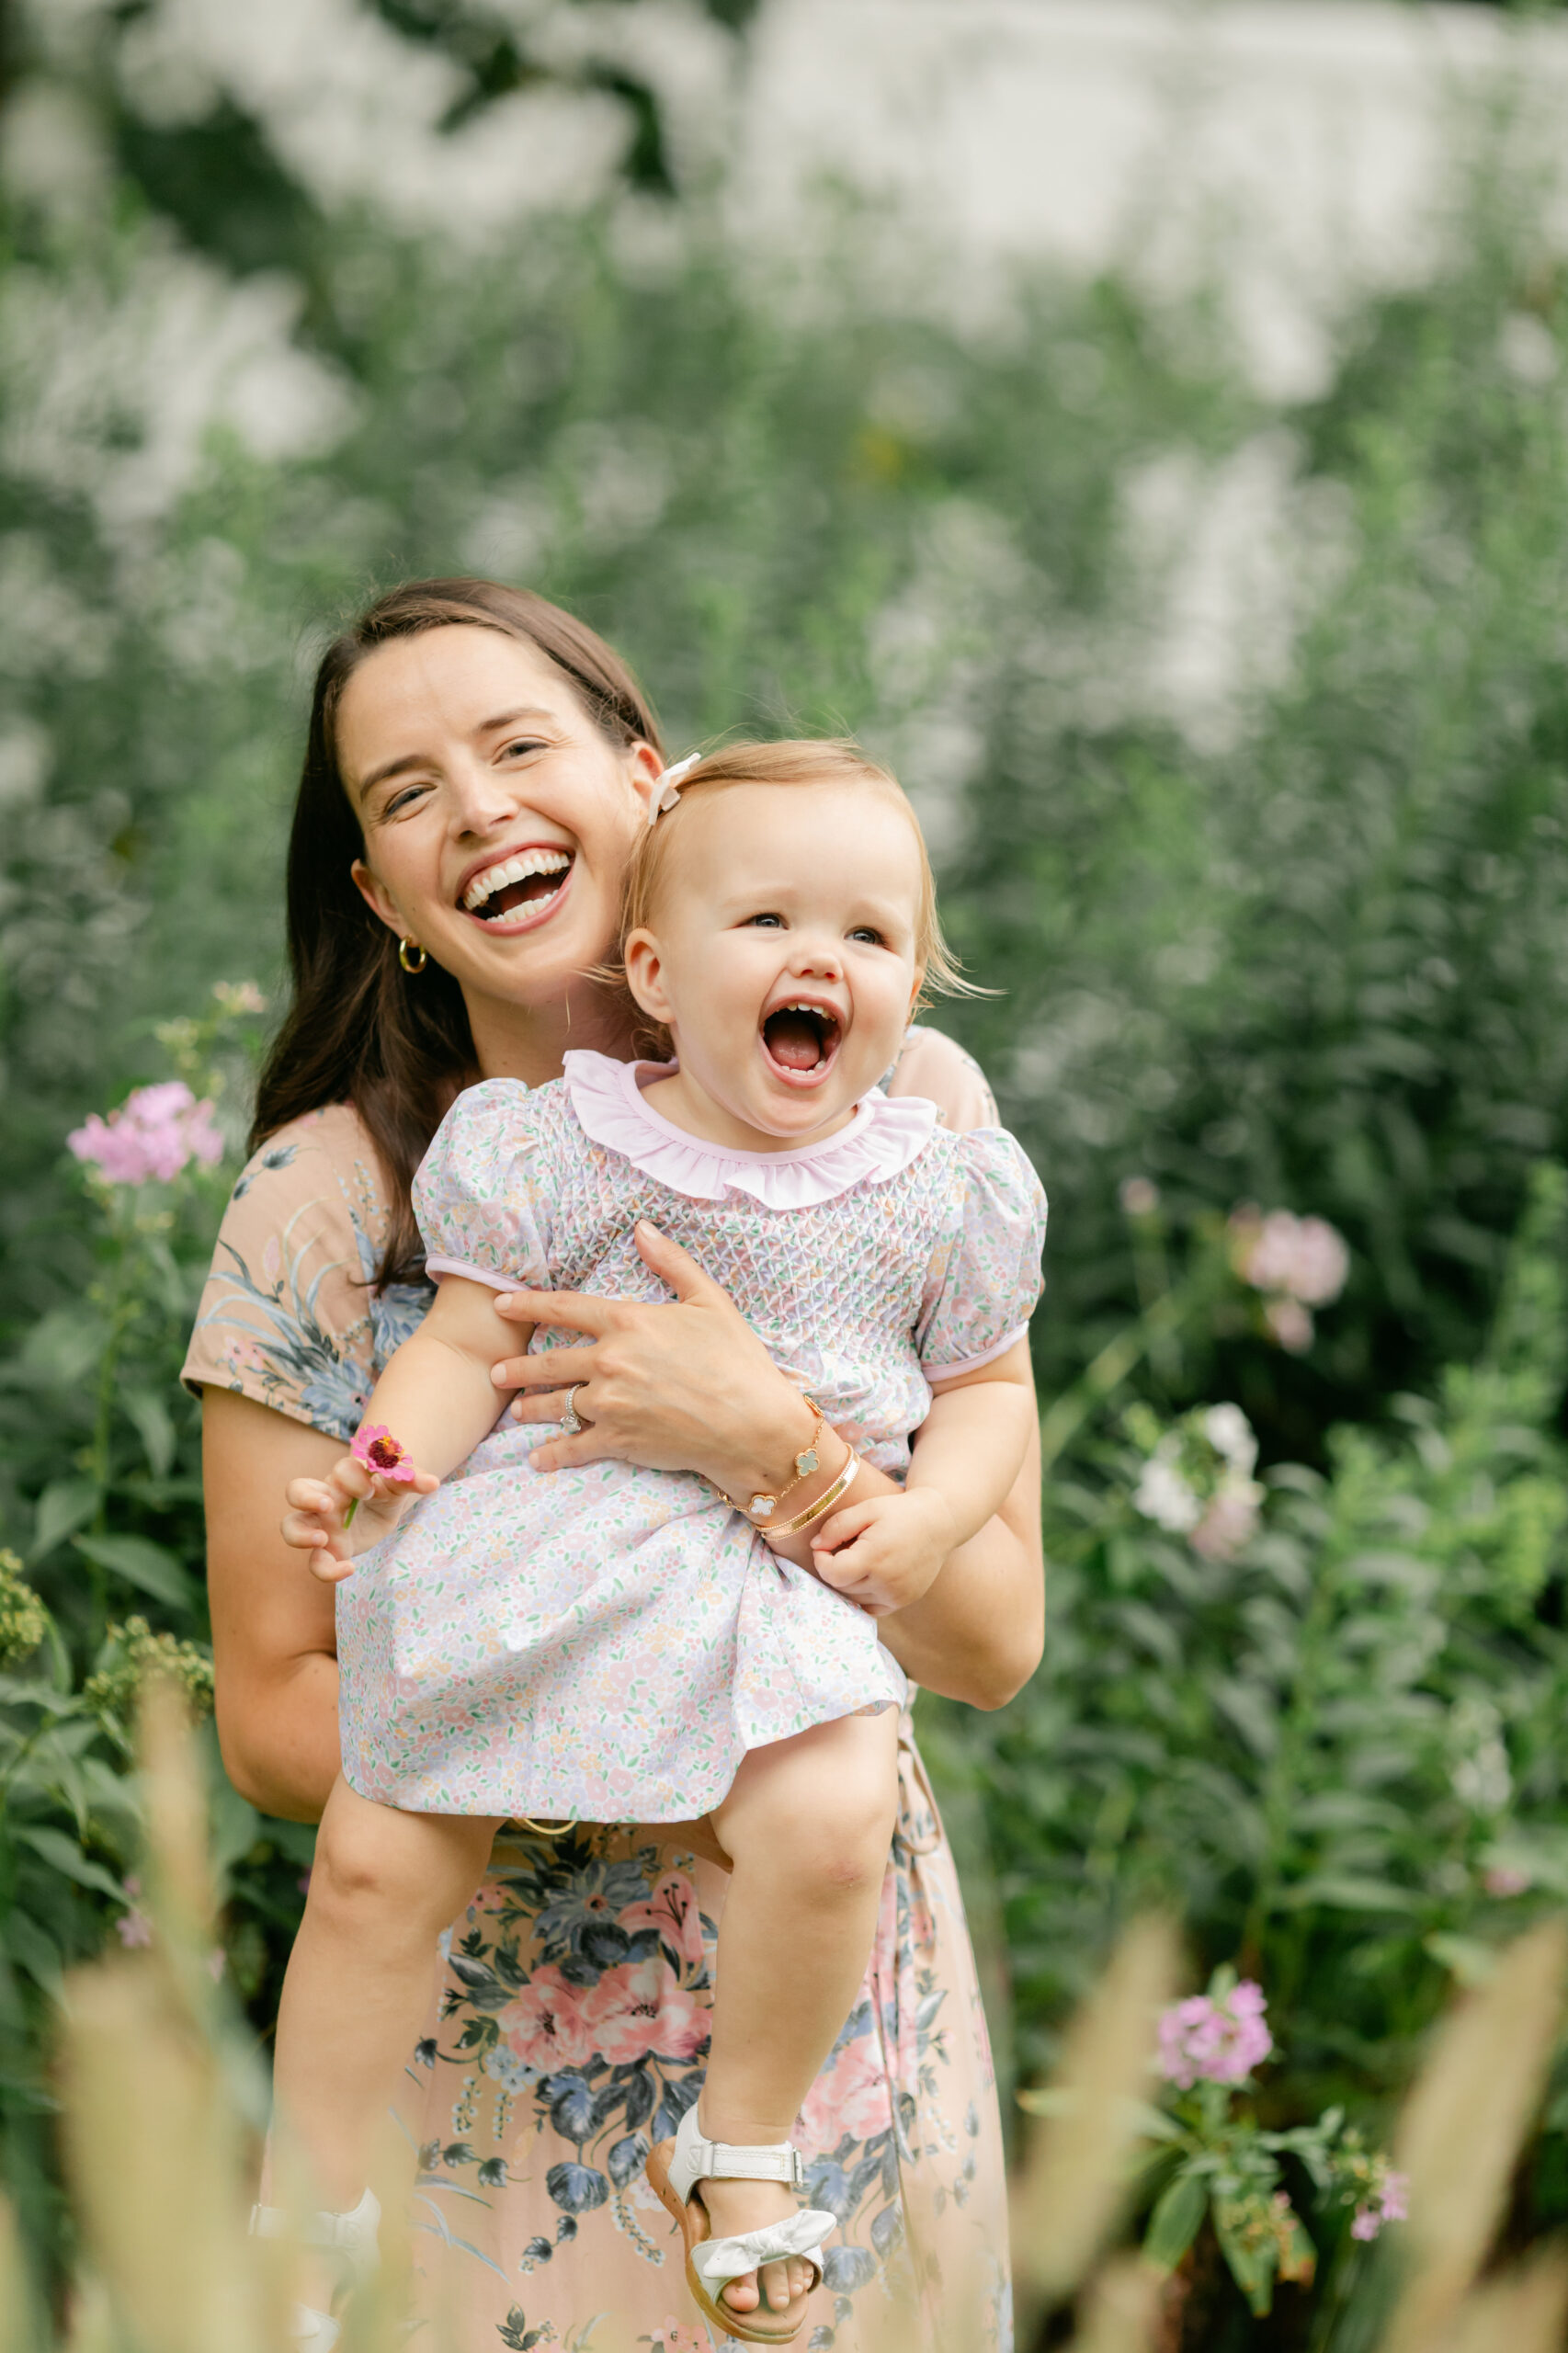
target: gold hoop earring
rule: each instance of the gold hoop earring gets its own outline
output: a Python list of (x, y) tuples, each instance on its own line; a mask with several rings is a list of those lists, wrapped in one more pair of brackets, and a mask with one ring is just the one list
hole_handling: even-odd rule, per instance
[(400, 963), (404, 972), (416, 976), (424, 971), (427, 959), (426, 949), (408, 937), (403, 937), (399, 939), (398, 956)]

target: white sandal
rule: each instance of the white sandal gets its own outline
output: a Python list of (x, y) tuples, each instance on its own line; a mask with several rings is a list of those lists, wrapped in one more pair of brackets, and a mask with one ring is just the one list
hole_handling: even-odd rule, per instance
[(837, 2226), (837, 2218), (827, 2211), (808, 2209), (777, 2223), (733, 2237), (713, 2238), (706, 2206), (691, 2193), (703, 2178), (778, 2181), (799, 2191), (805, 2188), (804, 2165), (794, 2144), (737, 2145), (710, 2143), (701, 2136), (695, 2105), (683, 2116), (675, 2139), (655, 2145), (645, 2165), (651, 2185), (681, 2228), (686, 2254), (686, 2276), (692, 2297), (707, 2319), (731, 2337), (750, 2343), (781, 2345), (793, 2341), (805, 2323), (804, 2304), (791, 2324), (761, 2302), (754, 2313), (739, 2313), (721, 2299), (723, 2286), (770, 2262), (803, 2257), (813, 2273), (805, 2292), (808, 2297), (824, 2277), (820, 2256), (824, 2240)]
[[(257, 2205), (252, 2208), (249, 2228), (252, 2236), (270, 2238), (296, 2237), (301, 2245), (331, 2250), (339, 2256), (345, 2289), (350, 2290), (369, 2279), (378, 2269), (380, 2203), (369, 2187), (352, 2211), (339, 2213), (320, 2210), (301, 2223), (286, 2210)], [(330, 2353), (340, 2334), (340, 2322), (332, 2314), (305, 2304), (295, 2305), (290, 2333), (294, 2343), (311, 2353)]]

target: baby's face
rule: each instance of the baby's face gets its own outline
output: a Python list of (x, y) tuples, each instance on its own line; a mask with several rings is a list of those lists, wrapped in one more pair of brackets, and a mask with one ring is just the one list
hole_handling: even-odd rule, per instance
[(916, 993), (915, 927), (922, 880), (918, 846), (910, 822), (892, 799), (877, 789), (835, 786), (741, 786), (696, 800), (681, 813), (681, 834), (653, 926), (627, 942), (629, 970), (641, 1002), (671, 1029), (682, 1070), (730, 1119), (765, 1137), (801, 1142), (838, 1122), (895, 1061)]

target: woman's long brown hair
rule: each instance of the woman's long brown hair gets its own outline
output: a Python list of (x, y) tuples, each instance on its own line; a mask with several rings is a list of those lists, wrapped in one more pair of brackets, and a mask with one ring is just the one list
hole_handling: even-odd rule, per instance
[(595, 632), (560, 608), (528, 592), (475, 578), (451, 578), (405, 583), (380, 598), (328, 646), (318, 669), (287, 860), (286, 905), (292, 998), (260, 1077), (250, 1149), (307, 1112), (342, 1102), (352, 1103), (373, 1141), (388, 1183), (392, 1215), (375, 1284), (416, 1279), (423, 1271), (423, 1252), (410, 1201), (411, 1180), (456, 1089), (473, 1074), (475, 1050), (458, 983), (431, 961), (417, 977), (401, 970), (396, 938), (363, 902), (349, 870), (365, 854), (361, 830), (340, 774), (335, 725), (344, 687), (364, 657), (388, 641), (453, 624), (487, 628), (531, 644), (567, 676), (597, 726), (619, 747), (642, 739), (661, 750), (657, 721), (631, 670)]

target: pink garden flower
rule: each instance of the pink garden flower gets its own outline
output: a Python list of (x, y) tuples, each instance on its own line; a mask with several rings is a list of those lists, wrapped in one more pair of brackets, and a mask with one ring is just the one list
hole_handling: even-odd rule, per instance
[(1256, 1983), (1243, 1981), (1220, 2001), (1206, 1995), (1194, 1996), (1168, 2007), (1161, 2016), (1158, 2033), (1160, 2068), (1165, 2078), (1182, 2089), (1190, 2089), (1199, 2079), (1225, 2084), (1241, 2083), (1273, 2051), (1273, 2039), (1264, 2020), (1266, 1999)]
[(1260, 1291), (1294, 1301), (1305, 1308), (1327, 1304), (1339, 1296), (1349, 1272), (1349, 1252), (1340, 1233), (1325, 1221), (1316, 1217), (1299, 1218), (1286, 1210), (1262, 1214), (1251, 1208), (1238, 1211), (1231, 1220), (1232, 1262), (1241, 1278)]
[(552, 1963), (535, 1969), (527, 1986), (499, 2013), (499, 2029), (512, 2051), (524, 2064), (543, 2075), (583, 2065), (597, 2048), (595, 2036), (585, 2018), (582, 1990), (572, 1985)]
[(209, 1166), (222, 1157), (223, 1140), (213, 1123), (214, 1107), (210, 1097), (198, 1101), (183, 1081), (171, 1081), (136, 1090), (104, 1120), (95, 1113), (67, 1137), (68, 1147), (80, 1163), (96, 1165), (110, 1184), (138, 1186), (153, 1180), (170, 1182), (193, 1161)]
[(1530, 1874), (1522, 1869), (1507, 1865), (1494, 1865), (1483, 1873), (1483, 1883), (1485, 1893), (1495, 1898), (1504, 1899), (1515, 1897), (1528, 1892), (1532, 1884)]
[(1268, 1300), (1264, 1308), (1265, 1321), (1276, 1343), (1289, 1353), (1302, 1355), (1310, 1349), (1316, 1332), (1312, 1313), (1294, 1297), (1278, 1297)]
[(1381, 2183), (1369, 2198), (1358, 2206), (1350, 2225), (1351, 2237), (1366, 2243), (1376, 2238), (1385, 2223), (1407, 2220), (1408, 2177), (1392, 2170), (1384, 2173)]
[(153, 1930), (152, 1921), (139, 1909), (133, 1906), (116, 1920), (115, 1927), (123, 1947), (128, 1949), (150, 1948), (153, 1942)]
[(707, 2048), (710, 2027), (709, 2013), (678, 1981), (661, 1953), (637, 1962), (623, 1963), (608, 1972), (583, 1997), (582, 2018), (594, 2038), (594, 2045), (612, 2065), (635, 2063), (652, 2052), (668, 2059), (690, 2059)]
[(1209, 1503), (1199, 1524), (1189, 1534), (1191, 1547), (1204, 1558), (1215, 1561), (1230, 1561), (1247, 1545), (1258, 1527), (1263, 1489), (1256, 1483), (1250, 1481), (1221, 1488)]
[(808, 2151), (833, 2151), (846, 2132), (856, 2142), (864, 2143), (891, 2127), (892, 2116), (888, 2078), (879, 2058), (876, 2037), (863, 2034), (847, 2042), (815, 2080), (801, 2111), (803, 2143)]
[(351, 1453), (363, 1466), (394, 1483), (410, 1483), (416, 1477), (415, 1467), (407, 1450), (391, 1433), (385, 1426), (364, 1426), (356, 1433), (351, 1444)]

